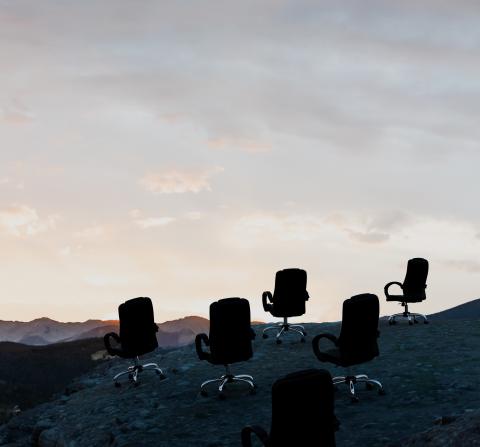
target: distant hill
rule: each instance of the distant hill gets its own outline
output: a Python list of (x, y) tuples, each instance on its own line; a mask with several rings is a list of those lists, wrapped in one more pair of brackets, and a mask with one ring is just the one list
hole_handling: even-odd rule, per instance
[(13, 321), (0, 321), (0, 341), (8, 341), (20, 343), (24, 342), (28, 344), (37, 345), (56, 343), (68, 339), (73, 339), (78, 335), (98, 327), (112, 324), (112, 321), (92, 320), (88, 320), (84, 322), (60, 322), (44, 317), (27, 322)]
[(428, 315), (428, 319), (433, 321), (437, 320), (441, 320), (474, 319), (480, 319), (480, 299), (477, 299), (470, 301), (446, 310), (436, 313)]
[[(102, 338), (108, 332), (118, 332), (120, 323), (116, 320), (88, 320), (84, 322), (60, 322), (47, 318), (40, 318), (29, 322), (9, 321), (0, 321), (0, 342), (14, 342), (34, 346), (43, 346), (48, 344), (69, 342), (94, 338)], [(209, 319), (197, 316), (187, 316), (180, 319), (157, 323), (159, 328), (157, 338), (160, 348), (169, 348), (185, 346), (193, 342), (198, 333), (209, 333)], [(263, 323), (254, 321), (253, 325)]]
[[(84, 322), (71, 322), (65, 323), (46, 318), (40, 318), (29, 322), (7, 321), (0, 321), (0, 341), (8, 341), (37, 346), (48, 345), (48, 344), (103, 337), (108, 332), (118, 332), (118, 321), (88, 320)], [(177, 347), (192, 343), (197, 333), (209, 331), (209, 320), (198, 316), (188, 316), (183, 318), (158, 324), (159, 330), (157, 337), (160, 347)]]
[(64, 340), (61, 340), (61, 342), (67, 342), (71, 341), (78, 340), (93, 338), (102, 338), (106, 333), (113, 332), (118, 332), (119, 327), (118, 322), (113, 323), (115, 324), (104, 325), (96, 327), (80, 333), (74, 336)]

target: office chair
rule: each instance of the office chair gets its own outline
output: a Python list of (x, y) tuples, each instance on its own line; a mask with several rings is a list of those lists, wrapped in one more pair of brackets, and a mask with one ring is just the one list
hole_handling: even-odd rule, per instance
[(281, 338), (286, 332), (291, 331), (295, 332), (301, 335), (301, 343), (305, 342), (306, 331), (302, 325), (288, 323), (288, 317), (299, 316), (305, 314), (305, 302), (309, 299), (309, 295), (306, 289), (307, 281), (307, 274), (305, 270), (294, 268), (277, 271), (275, 279), (275, 287), (273, 297), (270, 291), (263, 292), (262, 297), (263, 309), (276, 317), (283, 317), (284, 321), (273, 326), (266, 327), (263, 331), (263, 339), (268, 338), (267, 332), (271, 330), (277, 330), (276, 339), (276, 344), (281, 344)]
[(330, 373), (322, 369), (310, 369), (292, 373), (276, 381), (272, 387), (272, 415), (270, 435), (264, 429), (258, 426), (246, 426), (241, 433), (242, 447), (251, 447), (251, 433), (255, 434), (264, 446), (272, 447), (297, 446), (335, 447), (335, 433), (339, 425), (334, 413), (334, 389)]
[[(426, 281), (428, 275), (429, 265), (428, 260), (421, 258), (413, 258), (408, 261), (406, 275), (403, 283), (394, 281), (386, 284), (384, 291), (387, 301), (398, 301), (405, 308), (404, 312), (392, 315), (387, 319), (390, 325), (396, 324), (396, 318), (407, 318), (409, 325), (413, 325), (414, 323), (418, 323), (417, 317), (422, 317), (424, 324), (428, 324), (429, 322), (426, 316), (422, 314), (408, 312), (408, 303), (413, 303), (420, 302), (426, 299), (426, 295), (425, 290), (427, 286)], [(398, 285), (402, 290), (402, 295), (389, 295), (388, 288), (393, 285)]]
[[(146, 371), (154, 371), (162, 380), (166, 377), (156, 363), (149, 363), (143, 365), (139, 363), (139, 356), (154, 351), (158, 346), (156, 335), (158, 328), (154, 321), (153, 307), (150, 298), (144, 297), (140, 297), (128, 300), (118, 307), (120, 326), (119, 335), (113, 332), (107, 333), (104, 337), (104, 343), (108, 353), (113, 356), (118, 356), (122, 358), (134, 359), (134, 364), (126, 370), (115, 375), (113, 380), (116, 387), (120, 387), (121, 385), (118, 379), (124, 375), (128, 375), (128, 379), (136, 386), (138, 385), (138, 377), (141, 372)], [(116, 348), (111, 346), (111, 339), (121, 346)]]
[[(317, 359), (323, 362), (329, 362), (342, 367), (349, 368), (354, 365), (368, 362), (379, 355), (377, 340), (378, 336), (379, 305), (378, 296), (366, 293), (354, 296), (344, 301), (341, 330), (338, 338), (329, 333), (318, 334), (312, 341), (312, 346)], [(333, 377), (333, 385), (344, 384), (348, 385), (350, 396), (353, 402), (358, 402), (355, 390), (355, 383), (365, 383), (368, 389), (377, 386), (379, 394), (385, 394), (382, 384), (377, 380), (371, 379), (366, 375), (353, 375), (348, 372), (347, 376)], [(327, 339), (336, 346), (321, 353), (319, 346), (321, 338)]]
[[(207, 396), (208, 394), (205, 388), (212, 383), (219, 383), (218, 391), (220, 400), (225, 398), (224, 389), (226, 384), (237, 382), (247, 383), (250, 388), (250, 392), (254, 394), (256, 386), (251, 375), (235, 375), (231, 373), (230, 364), (249, 360), (253, 355), (252, 344), (255, 334), (251, 327), (250, 314), (250, 308), (248, 300), (241, 298), (225, 298), (210, 304), (210, 327), (209, 336), (203, 333), (196, 336), (195, 343), (198, 356), (200, 360), (206, 360), (214, 365), (225, 365), (226, 373), (219, 378), (205, 381), (201, 386), (201, 395)], [(202, 350), (202, 342), (211, 349), (209, 353)]]

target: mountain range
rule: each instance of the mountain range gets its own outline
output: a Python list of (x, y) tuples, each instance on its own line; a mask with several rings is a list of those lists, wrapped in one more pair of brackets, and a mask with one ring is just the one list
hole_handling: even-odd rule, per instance
[[(13, 342), (33, 346), (38, 346), (102, 337), (109, 332), (118, 332), (119, 324), (117, 320), (88, 320), (84, 322), (60, 322), (44, 317), (27, 322), (13, 321), (0, 321), (0, 342)], [(198, 316), (188, 316), (180, 319), (159, 323), (157, 337), (160, 347), (166, 348), (183, 346), (192, 343), (197, 333), (208, 332), (209, 326), (209, 320)]]
[[(28, 322), (12, 321), (0, 321), (0, 342), (6, 341), (19, 343), (34, 346), (41, 346), (50, 344), (102, 337), (109, 332), (118, 332), (118, 320), (99, 320), (93, 319), (82, 322), (59, 322), (46, 317), (42, 317)], [(165, 348), (180, 347), (193, 342), (196, 334), (209, 331), (209, 320), (198, 316), (188, 316), (180, 319), (158, 323), (159, 329), (157, 336), (159, 346)], [(476, 299), (455, 307), (436, 313), (428, 315), (429, 320), (480, 318), (480, 299)], [(252, 324), (262, 324), (262, 322), (252, 322)]]

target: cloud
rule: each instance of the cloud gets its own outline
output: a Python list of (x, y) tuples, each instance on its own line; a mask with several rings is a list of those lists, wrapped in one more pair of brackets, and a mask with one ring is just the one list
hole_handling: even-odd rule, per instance
[(168, 225), (170, 223), (175, 221), (175, 218), (169, 217), (150, 217), (152, 218), (148, 218), (135, 220), (135, 222), (140, 228), (145, 229), (151, 228), (155, 227)]
[(171, 169), (153, 173), (147, 173), (139, 182), (145, 190), (157, 194), (175, 194), (191, 192), (196, 193), (203, 191), (211, 191), (210, 179), (214, 175), (225, 170), (218, 166), (213, 168), (200, 170), (189, 170)]
[(393, 233), (399, 231), (412, 223), (413, 219), (407, 214), (401, 211), (395, 210), (379, 212), (372, 215), (365, 215), (365, 213), (358, 214), (334, 212), (325, 218), (325, 222), (338, 228), (347, 234), (353, 240), (361, 243), (374, 244), (380, 244), (388, 241)]
[(7, 186), (12, 187), (19, 190), (23, 190), (25, 187), (25, 186), (23, 182), (17, 182), (15, 183), (11, 178), (7, 177), (2, 177), (4, 178), (0, 178), (0, 186)]
[(133, 219), (133, 222), (139, 227), (143, 229), (155, 228), (156, 227), (168, 225), (176, 220), (174, 217), (162, 216), (164, 217), (143, 217), (142, 213), (139, 209), (135, 209), (130, 211), (130, 215)]
[(480, 262), (471, 260), (448, 260), (450, 261), (445, 261), (445, 265), (454, 269), (463, 271), (469, 273), (480, 273)]
[(202, 218), (203, 217), (203, 213), (198, 211), (190, 211), (185, 214), (186, 218), (190, 219), (191, 220), (198, 220)]
[(257, 213), (242, 217), (235, 226), (236, 230), (251, 236), (264, 235), (273, 235), (281, 240), (313, 240), (326, 235), (332, 235), (331, 229), (333, 228), (337, 234), (342, 233), (347, 235), (351, 239), (357, 242), (369, 244), (380, 244), (389, 240), (392, 234), (402, 229), (411, 222), (411, 218), (403, 212), (391, 211), (370, 216), (363, 213), (349, 213), (333, 212), (325, 217), (319, 214), (293, 213), (283, 215), (272, 213)]
[(208, 146), (212, 149), (220, 150), (227, 149), (235, 149), (247, 152), (254, 153), (269, 152), (272, 148), (271, 144), (264, 143), (262, 142), (249, 139), (235, 138), (214, 138), (207, 141)]
[(35, 235), (49, 230), (55, 228), (57, 222), (60, 216), (56, 215), (50, 215), (43, 219), (40, 218), (36, 210), (26, 205), (13, 205), (11, 206), (0, 210), (0, 228), (6, 233), (18, 237), (34, 236)]
[(4, 107), (0, 107), (0, 120), (10, 124), (23, 124), (31, 122), (34, 118), (33, 113), (24, 105), (18, 100), (14, 100)]
[(258, 213), (241, 218), (235, 225), (235, 232), (252, 237), (258, 236), (263, 237), (267, 235), (272, 236), (281, 240), (299, 240), (306, 241), (314, 239), (320, 235), (323, 224), (322, 219), (312, 215), (301, 214), (285, 216), (262, 213)]
[(106, 228), (102, 225), (94, 225), (85, 228), (81, 230), (74, 233), (74, 235), (76, 238), (88, 240), (97, 239), (101, 238), (107, 233)]
[(135, 282), (136, 278), (129, 277), (124, 275), (119, 276), (113, 275), (109, 275), (94, 273), (96, 274), (91, 274), (84, 277), (83, 280), (88, 285), (96, 287), (120, 287), (129, 285), (134, 282)]
[(375, 244), (386, 242), (390, 237), (390, 235), (386, 233), (372, 232), (373, 231), (364, 232), (360, 232), (349, 230), (347, 231), (351, 239), (362, 243)]

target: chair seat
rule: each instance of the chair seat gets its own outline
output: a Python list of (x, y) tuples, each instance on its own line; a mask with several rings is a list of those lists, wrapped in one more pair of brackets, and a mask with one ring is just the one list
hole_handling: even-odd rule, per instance
[(271, 311), (270, 310), (271, 315), (278, 318), (291, 317), (301, 316), (305, 314), (305, 303), (300, 303), (304, 305), (293, 307), (288, 308), (273, 305)]
[(426, 299), (422, 297), (418, 297), (399, 295), (389, 295), (391, 296), (387, 296), (386, 302), (393, 301), (400, 302), (413, 303), (420, 302)]
[(389, 295), (386, 300), (389, 301), (393, 301), (404, 302), (405, 298), (403, 295)]

